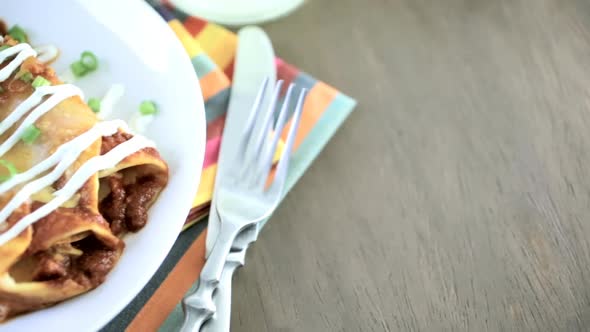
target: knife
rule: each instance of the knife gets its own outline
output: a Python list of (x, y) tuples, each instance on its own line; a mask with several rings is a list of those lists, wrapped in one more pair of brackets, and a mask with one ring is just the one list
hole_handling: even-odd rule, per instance
[[(245, 27), (238, 32), (238, 45), (235, 63), (231, 94), (218, 163), (215, 188), (218, 184), (218, 179), (222, 179), (225, 170), (231, 163), (230, 157), (236, 155), (237, 144), (249, 114), (249, 109), (244, 109), (244, 105), (253, 105), (260, 85), (266, 78), (270, 82), (263, 100), (270, 101), (276, 76), (275, 56), (270, 40), (264, 31), (257, 27)], [(252, 242), (256, 240), (259, 232), (259, 225), (256, 224), (242, 231), (238, 236), (231, 248), (236, 251), (229, 254), (226, 261), (217, 291), (213, 299), (217, 310), (213, 317), (207, 321), (201, 331), (229, 331), (231, 312), (231, 284), (234, 271), (239, 267), (243, 266), (247, 247)], [(211, 209), (208, 224), (206, 243), (206, 255), (208, 256), (217, 238), (220, 226), (220, 220), (215, 209)], [(216, 199), (214, 190), (211, 206), (215, 206)], [(262, 109), (266, 109), (269, 105), (263, 105)]]
[[(236, 55), (234, 62), (234, 70), (229, 104), (223, 134), (218, 161), (218, 166), (215, 184), (216, 188), (225, 171), (232, 161), (228, 159), (235, 155), (239, 140), (244, 129), (250, 110), (250, 105), (253, 105), (260, 87), (266, 78), (270, 81), (263, 100), (267, 102), (262, 105), (262, 109), (266, 109), (270, 100), (270, 96), (273, 92), (276, 79), (275, 55), (269, 38), (261, 28), (251, 26), (242, 28), (238, 33), (238, 43)], [(218, 235), (220, 225), (220, 221), (215, 209), (211, 209), (208, 224), (206, 240), (206, 257), (208, 257)], [(211, 206), (215, 206), (216, 197), (214, 189)]]

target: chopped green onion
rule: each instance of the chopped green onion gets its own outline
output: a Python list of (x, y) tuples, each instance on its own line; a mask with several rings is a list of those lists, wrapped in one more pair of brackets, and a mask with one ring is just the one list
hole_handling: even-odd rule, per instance
[(1, 45), (0, 47), (0, 51), (2, 51), (9, 48), (11, 47), (8, 45)]
[(81, 55), (79, 60), (75, 62), (70, 65), (71, 70), (76, 77), (80, 77), (84, 76), (90, 72), (96, 70), (98, 67), (98, 60), (96, 56), (92, 52), (88, 51), (84, 51)]
[(81, 77), (87, 74), (88, 72), (88, 70), (81, 61), (76, 61), (70, 65), (70, 68), (73, 73), (76, 77)]
[(32, 144), (38, 137), (41, 133), (41, 132), (35, 125), (31, 125), (25, 129), (21, 136), (21, 140), (27, 144)]
[(10, 162), (6, 160), (2, 159), (0, 159), (0, 165), (7, 169), (9, 173), (9, 175), (6, 175), (0, 176), (0, 182), (4, 182), (8, 180), (18, 173), (18, 171), (14, 165)]
[(140, 105), (139, 110), (142, 115), (149, 115), (156, 114), (158, 111), (156, 106), (154, 102), (152, 101), (143, 101)]
[(100, 111), (101, 105), (101, 101), (97, 98), (90, 98), (88, 101), (88, 105), (94, 113), (98, 113)]
[(8, 35), (9, 35), (14, 39), (20, 42), (21, 43), (25, 43), (28, 41), (28, 37), (26, 33), (20, 26), (16, 25), (15, 25), (8, 30)]
[(81, 55), (80, 59), (79, 63), (80, 62), (90, 71), (91, 71), (95, 70), (98, 66), (98, 60), (97, 58), (92, 52), (88, 51), (84, 51)]
[(4, 91), (4, 90), (0, 85), (0, 93), (3, 93)]
[(25, 72), (22, 72), (18, 75), (17, 75), (20, 80), (24, 82), (28, 83), (32, 81), (33, 81), (33, 75), (32, 73), (28, 71), (23, 71)]
[(51, 85), (50, 81), (41, 76), (37, 76), (34, 80), (33, 79), (32, 86), (36, 88), (43, 86)]

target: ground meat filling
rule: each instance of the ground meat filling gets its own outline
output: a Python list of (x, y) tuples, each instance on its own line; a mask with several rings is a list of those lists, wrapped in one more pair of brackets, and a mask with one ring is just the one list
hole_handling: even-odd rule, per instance
[(129, 231), (136, 232), (145, 226), (148, 217), (147, 212), (151, 203), (158, 193), (161, 184), (152, 176), (148, 176), (137, 179), (136, 183), (124, 186), (121, 174), (114, 174), (105, 179), (111, 188), (111, 192), (100, 204), (99, 208), (101, 213), (110, 224), (111, 230), (115, 235), (121, 235)]
[(102, 138), (101, 151), (101, 155), (102, 155), (108, 152), (116, 146), (132, 138), (132, 135), (128, 133), (120, 132), (120, 131), (110, 136), (103, 136)]
[[(147, 219), (147, 212), (152, 201), (154, 200), (163, 184), (152, 175), (137, 178), (134, 183), (125, 185), (123, 177), (120, 173), (116, 173), (101, 180), (108, 184), (111, 191), (109, 195), (102, 200), (99, 206), (100, 212), (110, 224), (111, 230), (117, 236), (122, 235), (129, 231), (136, 232), (145, 226)], [(102, 137), (101, 155), (105, 154), (118, 145), (130, 139), (133, 135), (120, 131), (112, 135)]]
[(38, 264), (33, 276), (33, 281), (42, 281), (56, 279), (67, 276), (70, 265), (70, 257), (66, 255), (54, 255), (48, 252), (43, 252), (37, 255), (38, 260)]
[(59, 190), (63, 188), (66, 184), (68, 180), (65, 174), (61, 174), (63, 175), (59, 177), (57, 181), (54, 182), (53, 187), (55, 190)]
[(4, 36), (5, 35), (8, 33), (8, 29), (7, 25), (4, 21), (0, 20), (0, 35)]
[(130, 186), (129, 190), (129, 194), (126, 200), (127, 204), (126, 217), (126, 225), (129, 230), (135, 232), (144, 227), (147, 221), (147, 212), (150, 204), (156, 196), (161, 186), (156, 180), (151, 177), (146, 177), (141, 179), (134, 185)]
[[(76, 276), (79, 283), (83, 284), (88, 281), (93, 286), (97, 286), (103, 283), (106, 278), (106, 276), (111, 270), (117, 261), (118, 259), (118, 253), (115, 251), (107, 249), (97, 249), (84, 254), (76, 261), (77, 269), (84, 274)], [(86, 280), (81, 280), (83, 278)]]
[[(88, 287), (95, 287), (101, 284), (105, 280), (106, 276), (118, 260), (119, 255), (118, 250), (106, 247), (94, 237), (88, 237), (72, 244), (70, 254), (66, 252), (60, 252), (59, 249), (53, 248), (46, 251), (35, 254), (37, 262), (36, 268), (33, 274), (33, 281), (39, 281), (62, 280), (65, 278), (70, 278), (79, 284)], [(72, 254), (72, 251), (76, 251), (81, 254)]]
[(122, 175), (116, 173), (106, 178), (106, 180), (111, 189), (111, 193), (103, 201), (100, 205), (100, 211), (104, 218), (109, 222), (111, 230), (116, 236), (125, 232), (125, 223), (126, 201), (126, 192), (123, 183), (123, 179)]

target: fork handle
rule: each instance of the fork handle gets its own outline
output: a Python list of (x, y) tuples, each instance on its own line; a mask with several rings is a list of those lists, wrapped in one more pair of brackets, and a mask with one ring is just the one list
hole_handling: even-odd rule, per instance
[(233, 275), (236, 270), (244, 265), (244, 260), (246, 252), (246, 248), (239, 251), (232, 252), (228, 255), (217, 290), (214, 296), (214, 302), (218, 312), (207, 322), (205, 324), (202, 329), (203, 332), (211, 332), (230, 331), (232, 292), (232, 281)]
[(215, 313), (216, 307), (213, 301), (212, 296), (219, 283), (223, 270), (225, 264), (226, 258), (230, 251), (235, 238), (241, 229), (241, 228), (234, 224), (229, 222), (221, 223), (218, 237), (201, 273), (199, 283), (195, 292), (188, 295), (183, 299), (183, 307), (185, 318), (180, 331), (185, 332), (195, 332), (200, 331), (202, 324), (212, 317)]

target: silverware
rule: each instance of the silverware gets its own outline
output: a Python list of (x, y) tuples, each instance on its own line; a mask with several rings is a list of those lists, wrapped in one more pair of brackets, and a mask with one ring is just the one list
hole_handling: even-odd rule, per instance
[(252, 226), (269, 217), (276, 207), (283, 193), (291, 153), (301, 114), (306, 91), (302, 90), (298, 97), (285, 145), (272, 182), (267, 188), (266, 184), (273, 162), (273, 157), (281, 134), (285, 126), (290, 100), (294, 85), (290, 85), (274, 126), (272, 124), (277, 106), (282, 82), (277, 83), (268, 109), (262, 110), (263, 96), (269, 81), (265, 81), (261, 88), (249, 118), (231, 167), (226, 169), (223, 176), (216, 179), (217, 184), (216, 203), (213, 207), (221, 221), (218, 236), (202, 271), (197, 291), (183, 299), (183, 308), (185, 312), (185, 320), (180, 331), (199, 331), (203, 323), (213, 315), (216, 309), (212, 297), (219, 283), (225, 262), (237, 235), (248, 226)]
[[(232, 252), (227, 256), (226, 261), (218, 287), (214, 297), (214, 302), (217, 310), (213, 317), (205, 323), (202, 329), (203, 332), (208, 332), (229, 331), (231, 318), (231, 293), (233, 275), (236, 270), (244, 265), (245, 261), (246, 252), (252, 242), (256, 241), (265, 220), (261, 221), (248, 227), (239, 233), (232, 246)], [(290, 100), (290, 96), (286, 96), (286, 100)]]
[(241, 248), (228, 254), (219, 284), (216, 292), (214, 295), (214, 302), (217, 310), (213, 317), (204, 324), (202, 328), (202, 332), (211, 332), (230, 331), (231, 313), (232, 289), (232, 281), (233, 275), (236, 269), (243, 266), (245, 261), (246, 250), (251, 242), (255, 241), (259, 233), (261, 223), (260, 222), (248, 227), (241, 232), (236, 238), (232, 247), (232, 251), (237, 247)]
[[(269, 82), (274, 84), (276, 80), (276, 67), (274, 61), (275, 57), (271, 41), (262, 29), (255, 27), (245, 27), (238, 32), (238, 46), (235, 63), (228, 113), (233, 115), (226, 119), (225, 129), (235, 135), (224, 136), (222, 143), (217, 172), (217, 177), (222, 178), (226, 167), (232, 164), (225, 161), (233, 152), (247, 119), (248, 111), (245, 107), (254, 103), (257, 91), (262, 81), (267, 77)], [(238, 235), (232, 247), (233, 252), (228, 255), (217, 290), (214, 296), (214, 302), (216, 309), (216, 314), (202, 327), (203, 331), (229, 331), (231, 308), (231, 284), (234, 271), (244, 264), (245, 249), (249, 243), (256, 239), (259, 228), (257, 224), (247, 228)], [(215, 209), (212, 209), (208, 220), (208, 228), (206, 240), (206, 251), (208, 256), (217, 238), (220, 222)], [(270, 101), (272, 96), (272, 89), (267, 89), (263, 100)], [(215, 195), (212, 200), (213, 207), (216, 203)], [(267, 102), (263, 107), (269, 107)]]
[[(238, 35), (238, 42), (229, 104), (224, 129), (224, 133), (219, 156), (215, 188), (218, 186), (217, 180), (223, 177), (226, 168), (231, 166), (231, 161), (227, 158), (235, 155), (238, 141), (241, 137), (250, 111), (250, 105), (254, 104), (259, 88), (263, 81), (267, 79), (272, 85), (265, 91), (263, 110), (268, 107), (276, 78), (275, 56), (270, 39), (262, 29), (257, 27), (246, 27), (239, 30)], [(206, 256), (208, 257), (217, 238), (220, 222), (215, 210), (211, 209), (208, 221), (208, 227), (206, 241)], [(214, 190), (211, 206), (215, 205), (216, 199)]]

